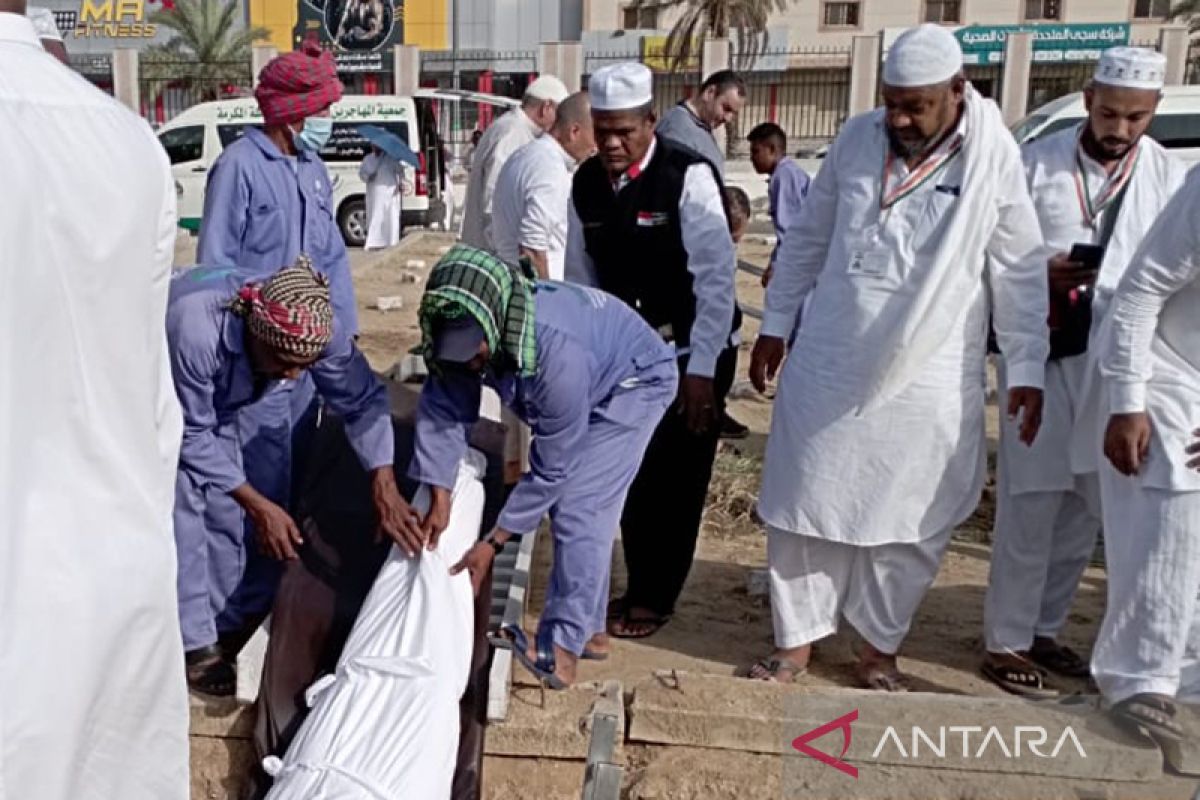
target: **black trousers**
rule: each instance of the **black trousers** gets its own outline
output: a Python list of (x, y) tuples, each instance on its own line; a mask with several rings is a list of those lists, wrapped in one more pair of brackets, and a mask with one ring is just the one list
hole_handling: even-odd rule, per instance
[[(650, 609), (661, 616), (671, 614), (690, 570), (719, 439), (719, 422), (702, 435), (690, 433), (677, 401), (670, 406), (651, 439), (638, 474), (631, 487), (622, 516), (622, 540), (628, 575), (628, 588), (625, 596), (626, 606)], [(719, 356), (714, 377), (714, 392), (718, 414), (724, 411), (726, 396), (732, 384), (737, 360), (737, 348), (729, 347)], [(687, 363), (680, 362), (681, 382)]]

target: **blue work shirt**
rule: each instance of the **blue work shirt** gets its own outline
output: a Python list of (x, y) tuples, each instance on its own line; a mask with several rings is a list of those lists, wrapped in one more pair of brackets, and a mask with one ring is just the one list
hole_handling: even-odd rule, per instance
[[(275, 382), (257, 379), (244, 345), (245, 322), (229, 310), (230, 303), (249, 276), (234, 269), (197, 266), (175, 274), (171, 283), (166, 323), (174, 386), (183, 410), (184, 430), (179, 468), (190, 472), (197, 485), (228, 493), (247, 482), (241, 459), (242, 445), (252, 446), (254, 436), (239, 428), (239, 412), (261, 398)], [(392, 465), (394, 443), (388, 393), (335, 314), (335, 336), (309, 371), (315, 385), (330, 407), (345, 418), (348, 438), (366, 469)]]
[(288, 157), (259, 128), (247, 128), (243, 136), (224, 150), (209, 173), (196, 259), (201, 264), (234, 265), (250, 279), (264, 279), (284, 267), (293, 264), (300, 253), (308, 254), (317, 270), (330, 278), (332, 300), (338, 315), (353, 335), (358, 333), (358, 318), (346, 246), (334, 218), (331, 182), (325, 165), (316, 155), (304, 152)]
[(769, 211), (777, 238), (777, 242), (770, 259), (772, 267), (774, 266), (781, 242), (787, 230), (795, 224), (803, 207), (810, 182), (808, 174), (792, 158), (784, 157), (777, 165), (770, 177), (768, 187)]
[[(487, 371), (482, 376), (461, 372), (431, 375), (423, 387), (418, 407), (413, 458), (407, 474), (415, 480), (448, 489), (453, 487), (458, 465), (466, 450), (469, 427), (478, 419), (482, 384), (493, 386), (506, 406), (533, 429), (530, 468), (511, 494), (496, 524), (516, 536), (532, 532), (561, 495), (567, 480), (586, 453), (583, 445), (593, 413), (603, 413), (610, 421), (619, 411), (610, 399), (642, 382), (666, 380), (675, 375), (674, 351), (627, 304), (603, 292), (570, 284), (538, 281), (535, 311), (537, 370), (533, 377)], [(642, 419), (616, 420), (641, 425)], [(629, 453), (629, 458), (640, 458), (642, 453)]]

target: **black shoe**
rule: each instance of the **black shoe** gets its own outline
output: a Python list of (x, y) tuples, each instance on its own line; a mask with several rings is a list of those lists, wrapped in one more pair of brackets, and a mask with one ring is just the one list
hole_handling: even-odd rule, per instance
[(727, 412), (723, 412), (720, 421), (720, 437), (730, 439), (743, 439), (747, 437), (749, 433), (749, 428), (731, 417)]

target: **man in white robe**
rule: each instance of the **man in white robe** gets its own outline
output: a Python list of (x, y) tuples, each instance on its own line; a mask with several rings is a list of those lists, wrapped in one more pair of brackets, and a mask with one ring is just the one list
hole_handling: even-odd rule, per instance
[(509, 157), (521, 147), (531, 142), (553, 126), (557, 107), (569, 94), (564, 84), (554, 76), (544, 75), (531, 83), (524, 94), (521, 106), (502, 115), (483, 134), (473, 152), (464, 203), (461, 239), (466, 244), (495, 253), (495, 243), (491, 234), (493, 197), (500, 171)]
[[(1023, 152), (1026, 175), (1047, 248), (1052, 318), (1058, 325), (1048, 362), (1042, 427), (1033, 447), (1022, 446), (1014, 423), (1002, 419), (998, 460), (998, 493), (991, 566), (984, 618), (986, 655), (981, 672), (1006, 690), (1025, 695), (1054, 694), (1044, 683), (1044, 670), (1076, 678), (1088, 675), (1087, 662), (1057, 641), (1101, 526), (1097, 463), (1099, 378), (1093, 351), (1087, 347), (1090, 331), (1098, 331), (1110, 297), (1144, 235), (1184, 179), (1186, 167), (1145, 134), (1159, 103), (1166, 57), (1145, 48), (1115, 47), (1105, 51), (1084, 97), (1089, 116), (1086, 122), (1027, 145)], [(1104, 249), (1099, 268), (1070, 260), (1074, 245), (1094, 245)], [(1005, 372), (1002, 358), (999, 363), (1002, 388)]]
[(493, 232), (497, 255), (509, 263), (516, 263), (522, 257), (529, 258), (541, 279), (560, 281), (564, 280), (564, 263), (568, 226), (568, 212), (573, 173), (576, 166), (595, 151), (590, 105), (585, 91), (570, 96), (559, 105), (555, 123), (548, 133), (518, 150), (501, 169), (493, 202), (494, 219)]
[(1200, 702), (1200, 517), (1200, 474), (1189, 467), (1187, 451), (1200, 413), (1200, 225), (1200, 176), (1193, 171), (1151, 228), (1117, 288), (1098, 340), (1100, 370), (1103, 377), (1103, 412), (1108, 418), (1100, 475), (1108, 585), (1107, 611), (1093, 652), (1092, 672), (1105, 700), (1115, 714), (1160, 738), (1180, 739), (1183, 734), (1175, 701)]
[(366, 156), (360, 166), (359, 177), (366, 185), (365, 202), (366, 206), (367, 232), (364, 246), (366, 250), (382, 249), (396, 245), (400, 241), (402, 204), (403, 168), (399, 162), (376, 147), (372, 147), (372, 151)]
[[(543, 75), (529, 85), (523, 97), (521, 106), (504, 114), (485, 131), (473, 151), (463, 210), (461, 242), (494, 253), (498, 252), (492, 230), (493, 199), (500, 172), (507, 160), (521, 147), (533, 141), (554, 125), (557, 107), (569, 94), (564, 84), (555, 76)], [(528, 467), (530, 440), (529, 429), (505, 406), (501, 414), (506, 430), (504, 481), (506, 485), (513, 486)]]
[[(6, 182), (0, 217), (0, 341), (0, 627), (0, 684), (7, 690), (0, 704), (0, 796), (8, 800), (186, 800), (188, 793), (188, 704), (175, 592), (175, 557), (171, 519), (183, 421), (171, 382), (164, 321), (175, 234), (175, 194), (167, 158), (146, 123), (43, 50), (21, 0), (0, 0), (0, 173)], [(87, 153), (86, 160), (64, 159), (63, 153)]]
[(906, 31), (891, 48), (884, 70), (884, 107), (850, 119), (834, 142), (808, 195), (808, 208), (785, 239), (767, 295), (763, 326), (752, 357), (751, 378), (761, 390), (777, 370), (806, 297), (805, 319), (782, 373), (765, 459), (759, 514), (767, 525), (776, 652), (751, 668), (751, 677), (787, 681), (806, 670), (812, 642), (836, 632), (839, 615), (846, 618), (865, 640), (856, 674), (862, 685), (887, 691), (906, 688), (895, 659), (919, 603), (934, 580), (952, 530), (975, 509), (984, 479), (984, 365), (989, 311), (1009, 365), (1008, 415), (1020, 418), (1022, 440), (1032, 442), (1038, 428), (1047, 340), (1047, 289), (1042, 242), (1017, 149), (994, 103), (981, 97), (961, 77), (962, 54), (951, 33), (934, 24)]

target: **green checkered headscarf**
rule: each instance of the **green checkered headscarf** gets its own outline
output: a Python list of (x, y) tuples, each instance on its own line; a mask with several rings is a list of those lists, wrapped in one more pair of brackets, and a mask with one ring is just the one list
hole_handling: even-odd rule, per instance
[(433, 267), (422, 298), (419, 313), (422, 337), (420, 350), (431, 370), (434, 332), (443, 321), (469, 315), (482, 327), (493, 361), (507, 360), (514, 363), (519, 375), (528, 376), (536, 373), (536, 346), (534, 329), (535, 283), (519, 267), (508, 264), (490, 253), (462, 244), (453, 247)]

